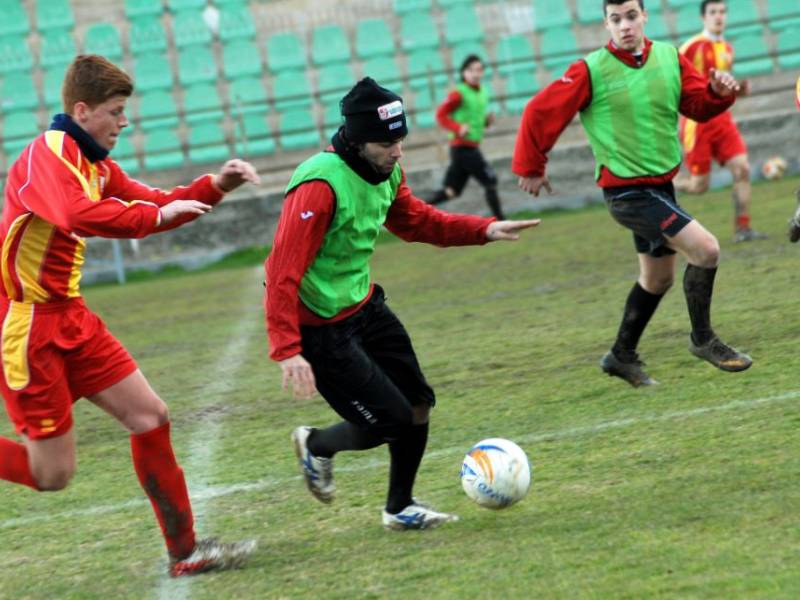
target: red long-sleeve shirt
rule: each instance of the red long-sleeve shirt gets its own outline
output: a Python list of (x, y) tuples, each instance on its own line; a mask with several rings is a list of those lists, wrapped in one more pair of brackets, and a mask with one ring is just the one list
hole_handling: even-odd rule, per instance
[[(341, 320), (354, 313), (370, 299), (372, 289), (362, 302), (344, 310), (331, 319), (324, 319), (307, 308), (299, 298), (300, 282), (315, 259), (330, 225), (335, 211), (335, 195), (327, 183), (315, 180), (301, 184), (286, 196), (271, 252), (265, 263), (267, 291), (265, 298), (266, 321), (270, 347), (270, 357), (277, 362), (302, 352), (300, 325), (320, 325)], [(436, 209), (414, 196), (407, 184), (404, 174), (395, 199), (390, 207), (384, 226), (406, 242), (422, 242), (443, 246), (478, 245), (486, 243), (486, 228), (495, 219), (468, 215), (450, 214)]]
[[(572, 64), (560, 79), (552, 83), (534, 97), (525, 108), (517, 139), (512, 162), (512, 170), (515, 174), (526, 177), (539, 177), (544, 175), (547, 161), (547, 155), (563, 131), (578, 112), (588, 107), (592, 98), (591, 77), (584, 59)], [(681, 79), (680, 113), (696, 121), (704, 122), (727, 110), (736, 99), (732, 96), (723, 98), (714, 93), (708, 82), (683, 55), (679, 55)], [(619, 178), (603, 166), (597, 184), (602, 188), (629, 185), (655, 185), (668, 182), (677, 174), (679, 167), (664, 175), (655, 177)], [(627, 65), (634, 67), (647, 61), (652, 42), (647, 39), (641, 60), (630, 52), (617, 48), (610, 41), (607, 47), (612, 54)]]
[[(479, 147), (479, 143), (459, 136), (460, 129), (462, 124), (454, 120), (451, 116), (461, 105), (463, 98), (459, 90), (456, 89), (450, 92), (447, 97), (438, 107), (435, 115), (438, 124), (443, 128), (453, 133), (454, 137), (450, 141), (451, 146)], [(487, 125), (489, 122), (489, 118), (487, 114)]]

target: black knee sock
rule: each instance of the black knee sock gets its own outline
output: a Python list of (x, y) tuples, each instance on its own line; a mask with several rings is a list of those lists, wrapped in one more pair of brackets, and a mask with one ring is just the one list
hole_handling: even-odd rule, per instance
[(428, 203), (435, 205), (442, 203), (450, 199), (445, 190), (441, 189), (436, 192), (428, 199)]
[(617, 338), (611, 351), (619, 358), (623, 358), (635, 352), (641, 335), (658, 306), (660, 301), (664, 294), (653, 294), (647, 291), (637, 282), (631, 290), (627, 299), (622, 320), (619, 328)]
[(327, 428), (314, 430), (308, 439), (307, 446), (310, 452), (316, 457), (330, 458), (339, 451), (358, 450), (365, 450), (384, 444), (385, 438), (361, 428), (349, 422), (344, 421)]
[(692, 338), (695, 344), (702, 345), (709, 341), (714, 335), (710, 320), (710, 309), (715, 277), (718, 268), (704, 268), (689, 264), (686, 268), (683, 281), (688, 310), (692, 328)]
[(407, 434), (389, 444), (391, 458), (389, 490), (386, 507), (386, 511), (392, 514), (396, 514), (411, 504), (414, 481), (424, 453), (428, 436), (429, 424), (424, 424), (410, 426)]
[(493, 186), (489, 186), (485, 188), (485, 193), (486, 201), (495, 217), (499, 220), (504, 220), (505, 217), (501, 208), (500, 202), (497, 190), (497, 188)]

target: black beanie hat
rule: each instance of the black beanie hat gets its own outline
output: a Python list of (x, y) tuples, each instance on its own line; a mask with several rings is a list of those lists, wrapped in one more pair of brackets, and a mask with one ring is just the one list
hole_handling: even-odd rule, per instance
[(407, 135), (408, 131), (404, 107), (400, 96), (378, 85), (372, 78), (366, 77), (357, 83), (340, 102), (341, 111), (344, 118), (345, 137), (352, 143), (378, 142), (392, 142)]

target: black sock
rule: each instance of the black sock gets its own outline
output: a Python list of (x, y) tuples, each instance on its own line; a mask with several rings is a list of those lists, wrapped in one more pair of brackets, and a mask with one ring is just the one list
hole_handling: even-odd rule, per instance
[(485, 195), (486, 201), (495, 217), (499, 220), (504, 220), (505, 217), (501, 208), (497, 188), (493, 186), (485, 187)]
[(410, 426), (407, 434), (389, 444), (391, 458), (389, 490), (386, 507), (386, 511), (392, 514), (398, 513), (411, 504), (414, 481), (424, 453), (428, 437), (429, 423)]
[(442, 203), (450, 199), (445, 190), (441, 189), (436, 192), (428, 199), (428, 203), (435, 205)]
[(689, 264), (686, 268), (683, 281), (685, 295), (692, 328), (692, 338), (695, 344), (700, 345), (707, 343), (714, 335), (710, 320), (710, 307), (717, 268), (704, 268)]
[(344, 421), (324, 429), (314, 429), (307, 441), (308, 450), (316, 457), (330, 458), (339, 451), (358, 450), (365, 450), (384, 444), (385, 438), (361, 428), (349, 422)]
[(627, 299), (622, 320), (619, 328), (617, 337), (612, 349), (617, 358), (622, 359), (635, 352), (641, 335), (658, 306), (660, 301), (664, 294), (653, 294), (647, 291), (637, 282), (631, 290)]

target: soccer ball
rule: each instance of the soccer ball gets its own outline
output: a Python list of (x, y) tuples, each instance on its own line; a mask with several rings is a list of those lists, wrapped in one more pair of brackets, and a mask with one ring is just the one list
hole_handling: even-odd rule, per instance
[(462, 486), (468, 497), (481, 506), (493, 509), (500, 509), (512, 505), (526, 496), (530, 485), (531, 471), (526, 454), (519, 446), (508, 440), (500, 438), (492, 438), (481, 441), (472, 447), (463, 460), (461, 472), (461, 480)]
[(777, 180), (783, 176), (787, 168), (787, 163), (781, 156), (774, 156), (767, 159), (762, 166), (762, 173), (765, 178), (769, 180)]

